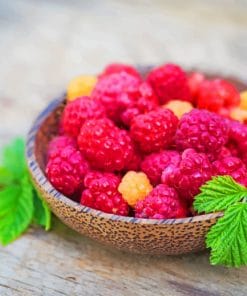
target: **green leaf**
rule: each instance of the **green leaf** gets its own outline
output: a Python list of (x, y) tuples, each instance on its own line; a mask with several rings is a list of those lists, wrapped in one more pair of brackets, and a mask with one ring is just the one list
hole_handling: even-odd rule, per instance
[(0, 188), (10, 184), (13, 182), (13, 176), (10, 171), (9, 171), (5, 168), (4, 167), (0, 167)]
[[(22, 177), (19, 185), (15, 185), (19, 188), (13, 189), (15, 187), (6, 188), (6, 190), (12, 190), (11, 198), (9, 194), (9, 197), (11, 206), (9, 206), (9, 210), (3, 211), (4, 215), (0, 217), (0, 241), (4, 246), (11, 242), (15, 240), (20, 234), (24, 232), (30, 223), (32, 219), (33, 215), (33, 189), (31, 184), (27, 175)], [(7, 194), (5, 190), (5, 192), (2, 196), (6, 198)], [(15, 205), (12, 207), (13, 203)]]
[(211, 253), (210, 260), (213, 265), (219, 264), (227, 266), (235, 267), (239, 267), (242, 265), (247, 265), (247, 203), (236, 203), (228, 208), (225, 212), (224, 216), (218, 220), (216, 224), (212, 226), (206, 237), (206, 244), (208, 248), (211, 248)]
[(24, 173), (25, 173), (26, 167), (25, 159), (25, 155), (24, 150), (25, 152), (25, 147), (24, 140), (20, 138), (17, 138), (9, 145), (4, 148), (3, 153), (3, 165), (8, 171), (12, 173), (15, 178), (17, 179), (21, 178)]
[(0, 220), (2, 216), (6, 214), (10, 211), (15, 207), (16, 199), (17, 199), (19, 194), (20, 194), (21, 189), (19, 185), (18, 185), (13, 184), (7, 187), (6, 187), (0, 191)]
[(44, 200), (40, 197), (36, 191), (34, 191), (33, 198), (34, 208), (34, 212), (33, 219), (35, 223), (44, 227), (47, 232), (50, 229), (51, 225), (51, 212), (48, 206)]
[(204, 212), (208, 213), (216, 211), (221, 211), (226, 209), (230, 206), (246, 197), (247, 197), (247, 189), (234, 181), (231, 176), (218, 176), (209, 181), (201, 187), (201, 193), (196, 196), (194, 203), (194, 207), (199, 213)]

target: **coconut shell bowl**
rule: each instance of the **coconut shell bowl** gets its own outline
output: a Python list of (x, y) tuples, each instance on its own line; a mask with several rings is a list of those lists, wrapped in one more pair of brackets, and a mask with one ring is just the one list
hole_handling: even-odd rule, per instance
[[(177, 219), (143, 219), (131, 217), (127, 217), (109, 214), (81, 205), (65, 196), (59, 192), (53, 187), (44, 174), (47, 146), (52, 137), (57, 133), (59, 119), (65, 105), (65, 97), (63, 96), (54, 100), (40, 113), (34, 122), (28, 134), (26, 146), (26, 154), (29, 171), (35, 187), (57, 217), (72, 229), (101, 243), (127, 252), (148, 254), (153, 255), (176, 255), (200, 251), (205, 249), (205, 236), (211, 227), (223, 213), (217, 213)], [(244, 88), (241, 82), (228, 78), (241, 90)]]

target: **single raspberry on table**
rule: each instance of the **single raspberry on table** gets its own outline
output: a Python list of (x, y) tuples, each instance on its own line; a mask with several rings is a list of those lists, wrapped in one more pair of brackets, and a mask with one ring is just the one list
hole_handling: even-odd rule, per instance
[(118, 191), (117, 189), (119, 185), (120, 181), (119, 177), (111, 173), (89, 172), (86, 176), (84, 182), (86, 189), (82, 193), (80, 202), (81, 204), (92, 208), (98, 210), (100, 210), (107, 213), (111, 213), (124, 216), (128, 215), (129, 208), (126, 202)]
[(49, 143), (47, 151), (48, 159), (51, 155), (51, 157), (55, 155), (59, 155), (60, 153), (65, 147), (70, 146), (74, 147), (75, 148), (77, 147), (77, 143), (76, 143), (75, 139), (65, 135), (63, 136), (57, 136), (52, 139)]
[(161, 176), (164, 169), (171, 164), (177, 165), (180, 161), (180, 153), (176, 151), (170, 150), (164, 150), (164, 151), (153, 153), (145, 157), (141, 164), (141, 168), (144, 173), (146, 174), (153, 185), (157, 185), (157, 184), (161, 183)]
[(164, 104), (171, 100), (179, 100), (192, 102), (192, 97), (190, 91), (186, 74), (179, 66), (172, 64), (166, 64), (151, 70), (147, 77), (147, 80), (151, 85), (155, 91), (159, 99), (160, 104)]
[(105, 116), (105, 112), (104, 108), (100, 103), (95, 101), (88, 97), (80, 97), (75, 100), (70, 102), (66, 105), (62, 115), (62, 127), (65, 133), (70, 136), (73, 137), (77, 137), (80, 131), (82, 125), (85, 121), (85, 120), (93, 118), (100, 118)]
[(67, 100), (70, 101), (74, 100), (79, 97), (84, 96), (90, 96), (93, 89), (97, 81), (97, 77), (92, 75), (82, 75), (72, 79), (69, 83), (67, 89)]
[(106, 110), (107, 116), (115, 122), (119, 123), (122, 113), (133, 104), (133, 101), (136, 101), (139, 95), (139, 90), (140, 80), (136, 77), (125, 72), (121, 72), (119, 73), (115, 73), (107, 76), (99, 80), (94, 89), (92, 93), (92, 99), (98, 102), (104, 106)]
[(99, 79), (101, 79), (112, 74), (118, 73), (125, 72), (141, 80), (141, 77), (137, 70), (132, 66), (130, 65), (119, 63), (112, 63), (107, 66), (99, 76)]
[(159, 151), (168, 147), (173, 141), (177, 126), (178, 120), (171, 110), (163, 108), (161, 108), (154, 111), (149, 112), (145, 114), (140, 115), (134, 118), (131, 123), (130, 131), (132, 139), (137, 143), (141, 151), (148, 153)]
[(153, 189), (145, 199), (138, 201), (135, 207), (135, 217), (140, 218), (162, 219), (181, 218), (186, 217), (187, 213), (187, 209), (183, 202), (179, 198), (177, 193), (175, 189), (163, 184), (160, 184)]
[(163, 107), (169, 109), (180, 119), (183, 115), (184, 114), (189, 112), (193, 109), (193, 105), (189, 102), (178, 100), (172, 100), (167, 103), (168, 104), (163, 105)]
[(153, 188), (148, 178), (145, 173), (141, 172), (129, 171), (123, 177), (118, 187), (118, 191), (122, 194), (123, 199), (131, 206), (134, 207), (136, 203), (140, 200), (144, 199), (150, 192)]
[(204, 110), (193, 109), (191, 112), (184, 114), (179, 123), (175, 138), (176, 144), (177, 149), (182, 150), (189, 148), (193, 148), (198, 152), (202, 152), (208, 154), (209, 158), (213, 160), (217, 159), (218, 155), (223, 147), (226, 143), (228, 139), (228, 127), (224, 120), (223, 121), (221, 117), (214, 113)]
[(245, 165), (240, 158), (231, 156), (230, 156), (219, 159), (213, 162), (213, 166), (215, 174), (216, 175), (229, 175), (238, 182), (246, 186), (247, 186), (247, 169)]
[(196, 103), (201, 83), (205, 80), (205, 76), (201, 73), (199, 72), (192, 72), (188, 77), (188, 83), (193, 100), (193, 103)]
[(123, 170), (132, 159), (133, 159), (135, 151), (134, 145), (127, 131), (119, 129), (110, 119), (105, 118), (101, 119), (95, 119), (87, 120), (83, 125), (81, 129), (80, 133), (78, 137), (78, 145), (80, 150), (85, 157), (89, 162), (92, 167), (96, 169), (101, 169), (110, 172), (119, 171)]
[(66, 195), (70, 196), (77, 191), (82, 189), (85, 174), (88, 172), (89, 166), (87, 162), (76, 148), (70, 145), (71, 146), (66, 146), (60, 150), (59, 154), (54, 153), (50, 155), (46, 168), (46, 173), (49, 180), (56, 189)]
[(162, 183), (166, 184), (171, 187), (175, 188), (179, 195), (181, 197), (186, 200), (191, 204), (193, 202), (194, 196), (199, 193), (199, 189), (206, 181), (210, 180), (213, 175), (213, 169), (211, 164), (208, 159), (207, 155), (203, 153), (198, 153), (193, 149), (187, 149), (182, 153), (180, 162), (177, 164), (171, 164), (165, 168), (163, 172), (161, 177)]
[(239, 105), (240, 101), (240, 95), (238, 91), (233, 84), (225, 80), (221, 79), (216, 79), (212, 80), (206, 80), (201, 83), (199, 88), (197, 102), (197, 107), (201, 109), (206, 109), (217, 113), (224, 116), (228, 117), (230, 112), (231, 108)]

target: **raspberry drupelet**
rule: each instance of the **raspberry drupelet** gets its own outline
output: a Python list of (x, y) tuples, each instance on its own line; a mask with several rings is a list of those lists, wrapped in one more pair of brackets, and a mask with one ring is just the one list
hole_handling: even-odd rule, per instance
[(86, 175), (84, 183), (86, 189), (82, 193), (80, 203), (83, 205), (90, 207), (94, 209), (103, 211), (103, 212), (126, 216), (128, 215), (129, 208), (127, 203), (126, 203), (117, 189), (119, 185), (120, 181), (119, 177), (111, 173), (90, 172)]
[(138, 201), (135, 207), (135, 217), (140, 218), (162, 219), (181, 218), (186, 217), (187, 213), (187, 209), (185, 205), (179, 198), (177, 193), (175, 189), (163, 184), (160, 184), (153, 189), (145, 199)]

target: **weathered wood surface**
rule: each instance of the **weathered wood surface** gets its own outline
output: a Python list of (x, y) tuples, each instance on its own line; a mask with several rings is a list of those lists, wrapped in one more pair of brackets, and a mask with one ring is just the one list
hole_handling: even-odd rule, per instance
[[(108, 62), (118, 60), (134, 63), (156, 63), (164, 61), (175, 61), (187, 66), (191, 66), (238, 75), (246, 80), (247, 40), (247, 1), (218, 0), (200, 1), (193, 0), (181, 1), (109, 1), (73, 1), (0, 0), (0, 107), (0, 145), (4, 145), (12, 136), (25, 133), (36, 113), (47, 104), (50, 99), (60, 93), (70, 78), (80, 73), (96, 72)], [(13, 244), (5, 248), (0, 248), (0, 296), (11, 295), (102, 295), (106, 296), (113, 295), (194, 295), (198, 296), (215, 295), (247, 295), (247, 268), (237, 270), (209, 266), (207, 252), (198, 254), (175, 257), (152, 257), (131, 255), (108, 249), (74, 232), (55, 219), (53, 230), (47, 233), (35, 227)]]

